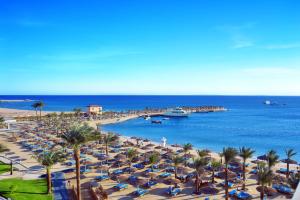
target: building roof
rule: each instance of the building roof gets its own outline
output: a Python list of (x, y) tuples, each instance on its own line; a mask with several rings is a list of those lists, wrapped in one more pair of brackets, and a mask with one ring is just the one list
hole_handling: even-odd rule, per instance
[(101, 107), (101, 106), (93, 104), (89, 105), (86, 107)]

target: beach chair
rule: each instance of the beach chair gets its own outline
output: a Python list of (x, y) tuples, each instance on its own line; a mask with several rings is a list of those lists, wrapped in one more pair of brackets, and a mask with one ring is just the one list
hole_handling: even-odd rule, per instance
[(97, 176), (96, 175), (95, 180), (99, 181), (108, 180), (110, 177), (107, 175), (100, 175), (102, 176)]
[(145, 166), (143, 164), (139, 163), (135, 164), (132, 166), (138, 169), (144, 169)]
[(236, 195), (238, 199), (246, 200), (247, 199), (251, 199), (252, 197), (249, 193), (242, 191)]
[(134, 191), (134, 196), (135, 194), (138, 198), (139, 197), (143, 196), (148, 193), (148, 190), (140, 189), (141, 188), (137, 189), (138, 190)]
[(279, 187), (278, 185), (277, 191), (281, 193), (288, 194), (292, 194), (292, 189), (290, 187), (282, 185), (280, 185)]
[(115, 170), (112, 172), (114, 175), (119, 175), (124, 173), (123, 170), (119, 169)]
[(144, 187), (147, 188), (150, 188), (156, 185), (158, 183), (155, 181), (150, 181), (146, 183), (142, 186)]
[[(229, 181), (228, 182), (228, 187), (230, 188), (234, 186), (234, 183), (233, 183)], [(225, 187), (225, 181), (220, 184)]]
[(128, 180), (131, 184), (135, 184), (137, 182), (138, 178), (135, 176), (130, 176), (128, 179)]
[(181, 189), (179, 188), (175, 188), (170, 186), (166, 191), (167, 194), (171, 196), (177, 196), (181, 191)]
[(161, 178), (165, 178), (171, 176), (171, 173), (167, 172), (165, 172), (159, 175)]
[(231, 190), (228, 194), (230, 195), (228, 196), (232, 196), (231, 197), (236, 195), (237, 193), (237, 191), (235, 190)]
[(123, 190), (128, 188), (128, 184), (120, 183), (116, 185), (115, 184), (114, 189), (119, 190), (117, 191)]

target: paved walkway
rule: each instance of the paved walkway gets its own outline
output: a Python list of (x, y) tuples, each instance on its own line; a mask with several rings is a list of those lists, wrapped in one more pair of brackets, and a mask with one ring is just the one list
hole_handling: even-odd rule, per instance
[(54, 176), (52, 179), (53, 188), (53, 192), (54, 198), (56, 200), (67, 200), (71, 199), (69, 197), (68, 190), (67, 190), (65, 177), (63, 172), (55, 172), (51, 174), (55, 175)]

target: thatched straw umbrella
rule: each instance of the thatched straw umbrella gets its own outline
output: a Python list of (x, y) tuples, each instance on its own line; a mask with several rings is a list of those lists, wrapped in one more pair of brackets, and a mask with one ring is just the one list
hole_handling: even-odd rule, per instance
[[(233, 179), (237, 177), (237, 174), (233, 172), (228, 170), (228, 179)], [(225, 179), (225, 172), (220, 172), (215, 176), (220, 178), (222, 179)]]
[(127, 181), (130, 175), (128, 174), (123, 174), (119, 176), (118, 179), (119, 180), (122, 182)]
[(181, 183), (182, 182), (178, 179), (172, 178), (170, 177), (168, 178), (164, 180), (163, 179), (163, 183), (170, 185), (173, 185)]
[(257, 159), (262, 160), (263, 160), (267, 161), (268, 159), (266, 154), (260, 156), (258, 156)]
[[(271, 187), (264, 186), (264, 193), (268, 195), (269, 196), (273, 196), (278, 193), (277, 192), (277, 191)], [(259, 186), (255, 189), (259, 192), (261, 192), (262, 188), (262, 186)]]
[(201, 192), (205, 194), (210, 194), (214, 195), (220, 192), (219, 191), (217, 188), (213, 187), (208, 186), (210, 187), (205, 187), (200, 189)]
[(118, 154), (114, 157), (114, 158), (119, 161), (125, 161), (126, 159), (126, 155), (120, 153)]
[(297, 164), (297, 161), (290, 159), (285, 159), (281, 160), (281, 162), (286, 163), (290, 162), (288, 163), (290, 164)]

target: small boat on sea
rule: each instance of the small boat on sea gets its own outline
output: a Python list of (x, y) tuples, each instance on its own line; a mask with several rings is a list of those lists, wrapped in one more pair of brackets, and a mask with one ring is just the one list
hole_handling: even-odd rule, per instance
[(154, 124), (162, 124), (162, 121), (158, 120), (152, 120), (151, 123)]
[(144, 117), (145, 120), (150, 120), (152, 118), (149, 116)]
[(164, 118), (162, 119), (164, 120), (169, 120), (171, 118), (166, 117)]
[(176, 109), (171, 109), (164, 113), (163, 116), (168, 117), (188, 117), (189, 113), (189, 112), (186, 111), (179, 107), (174, 108)]
[(265, 100), (264, 103), (266, 105), (271, 105), (271, 101), (269, 100)]

